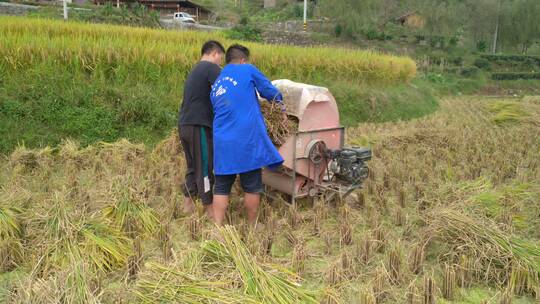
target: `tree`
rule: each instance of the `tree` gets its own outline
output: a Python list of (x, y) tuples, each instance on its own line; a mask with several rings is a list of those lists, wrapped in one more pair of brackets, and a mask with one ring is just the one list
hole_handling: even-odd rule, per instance
[(536, 0), (506, 0), (504, 5), (503, 12), (501, 16), (501, 25), (500, 34), (502, 42), (511, 48), (516, 48), (523, 53), (527, 53), (528, 49), (536, 40), (540, 39), (540, 24), (538, 21), (538, 16), (540, 16), (540, 1)]

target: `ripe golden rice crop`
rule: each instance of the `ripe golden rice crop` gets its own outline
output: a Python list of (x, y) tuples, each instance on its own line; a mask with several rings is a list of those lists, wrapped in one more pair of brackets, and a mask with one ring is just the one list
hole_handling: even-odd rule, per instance
[[(12, 69), (26, 68), (44, 63), (67, 66), (71, 69), (84, 70), (90, 75), (105, 77), (110, 74), (119, 75), (130, 73), (142, 73), (132, 75), (154, 81), (159, 80), (156, 76), (163, 73), (183, 78), (198, 57), (202, 43), (209, 39), (219, 39), (226, 45), (231, 45), (232, 41), (225, 39), (221, 33), (172, 32), (168, 31), (107, 25), (98, 25), (69, 22), (0, 17), (0, 63)], [(384, 55), (369, 51), (322, 48), (304, 48), (246, 43), (252, 50), (252, 62), (271, 77), (287, 78), (307, 81), (309, 79), (332, 79), (372, 83), (398, 83), (410, 81), (416, 74), (416, 65), (410, 58)]]

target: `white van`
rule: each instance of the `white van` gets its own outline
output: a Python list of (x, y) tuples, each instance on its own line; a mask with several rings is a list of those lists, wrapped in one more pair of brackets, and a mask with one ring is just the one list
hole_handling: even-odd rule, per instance
[(181, 22), (190, 23), (196, 23), (195, 19), (189, 14), (185, 12), (176, 12), (175, 14), (174, 12), (173, 20)]

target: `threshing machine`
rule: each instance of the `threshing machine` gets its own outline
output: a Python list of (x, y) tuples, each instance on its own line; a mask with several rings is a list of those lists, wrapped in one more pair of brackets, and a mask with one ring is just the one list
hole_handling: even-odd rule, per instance
[(277, 171), (263, 170), (263, 182), (265, 186), (289, 195), (293, 204), (296, 199), (307, 197), (316, 197), (324, 194), (328, 199), (335, 196), (345, 197), (360, 186), (368, 173), (366, 162), (371, 159), (371, 150), (367, 148), (355, 147), (344, 147), (345, 134), (344, 127), (340, 125), (338, 108), (334, 98), (327, 88), (298, 83), (287, 80), (276, 80), (272, 83), (282, 92), (287, 109), (287, 114), (298, 120), (298, 129), (289, 136), (284, 144), (277, 148), (284, 159), (283, 166)]

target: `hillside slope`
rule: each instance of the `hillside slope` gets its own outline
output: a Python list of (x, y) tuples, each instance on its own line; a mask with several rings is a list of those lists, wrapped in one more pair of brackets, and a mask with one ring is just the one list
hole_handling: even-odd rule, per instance
[[(31, 147), (57, 144), (65, 137), (77, 139), (84, 145), (99, 141), (112, 141), (122, 137), (151, 144), (163, 137), (175, 124), (177, 110), (181, 100), (184, 80), (191, 67), (198, 59), (200, 46), (208, 39), (219, 39), (229, 46), (231, 42), (218, 33), (178, 32), (104, 25), (97, 25), (47, 20), (0, 17), (0, 133), (4, 139), (0, 144), (0, 151), (5, 152), (22, 142)], [(247, 43), (253, 54), (253, 62), (272, 79), (287, 79), (329, 87), (339, 102), (343, 123), (350, 125), (367, 120), (376, 121), (417, 117), (433, 111), (437, 106), (429, 91), (417, 89), (409, 84), (416, 74), (416, 64), (409, 58), (377, 54), (373, 52), (326, 48), (303, 48)]]

